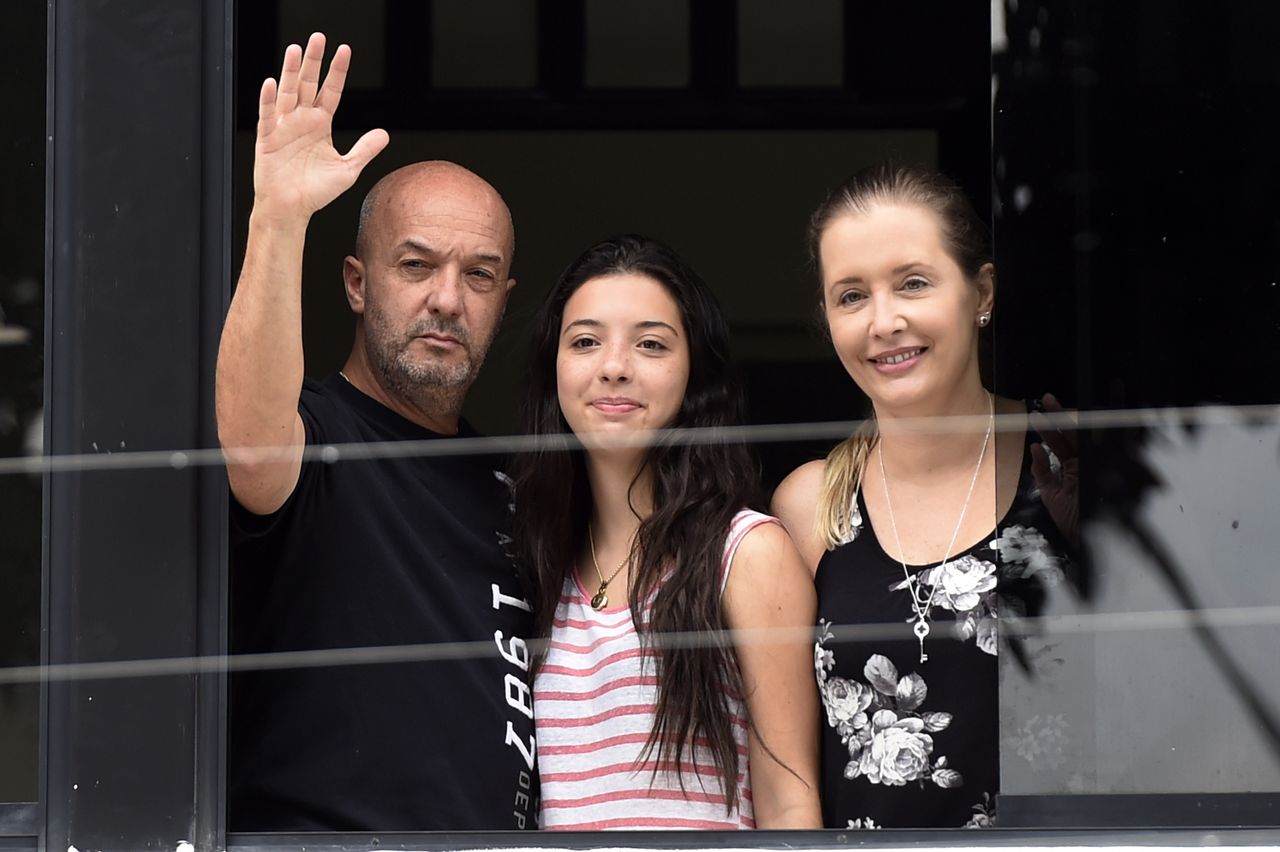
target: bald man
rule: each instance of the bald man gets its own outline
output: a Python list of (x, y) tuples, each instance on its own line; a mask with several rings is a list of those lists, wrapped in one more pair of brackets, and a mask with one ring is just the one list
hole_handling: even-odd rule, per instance
[[(317, 462), (305, 451), (349, 443), (432, 442), (473, 434), (460, 415), (464, 400), (499, 326), (509, 291), (514, 235), (509, 210), (492, 186), (459, 165), (433, 161), (400, 168), (379, 180), (362, 205), (354, 255), (345, 258), (342, 281), (355, 319), (354, 344), (342, 370), (321, 381), (303, 378), (301, 271), (305, 232), (311, 216), (347, 189), (388, 140), (383, 130), (369, 131), (343, 156), (332, 147), (331, 126), (350, 60), (349, 48), (339, 47), (321, 84), (324, 38), (287, 49), (280, 80), (263, 84), (254, 163), (254, 198), (244, 264), (224, 328), (217, 364), (216, 411), (231, 491), (231, 637), (235, 654), (334, 650), (332, 663), (236, 673), (231, 682), (227, 820), (231, 831), (494, 830), (533, 827), (536, 804), (532, 707), (527, 686), (529, 615), (503, 542), (509, 494), (491, 459), (461, 454)], [(343, 649), (399, 647), (407, 656), (469, 642), (462, 658), (370, 664), (342, 660)]]

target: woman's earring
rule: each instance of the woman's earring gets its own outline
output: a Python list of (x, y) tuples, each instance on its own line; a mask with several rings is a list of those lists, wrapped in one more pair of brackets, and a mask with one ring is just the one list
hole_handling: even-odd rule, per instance
[(977, 323), (979, 327), (986, 327), (989, 323), (991, 319), (991, 312), (984, 312), (978, 316)]

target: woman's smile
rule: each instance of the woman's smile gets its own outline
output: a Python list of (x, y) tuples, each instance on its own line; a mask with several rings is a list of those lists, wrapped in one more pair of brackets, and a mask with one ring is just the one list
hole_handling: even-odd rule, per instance
[(908, 371), (916, 365), (927, 351), (929, 347), (901, 347), (885, 351), (873, 356), (868, 359), (879, 373), (886, 375), (899, 375)]

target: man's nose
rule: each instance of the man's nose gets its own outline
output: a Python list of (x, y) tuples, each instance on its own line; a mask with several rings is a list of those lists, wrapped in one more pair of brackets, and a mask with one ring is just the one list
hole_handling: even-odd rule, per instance
[(462, 290), (463, 284), (460, 270), (451, 264), (445, 264), (438, 268), (432, 278), (427, 298), (427, 307), (432, 314), (455, 318), (461, 314), (463, 294)]

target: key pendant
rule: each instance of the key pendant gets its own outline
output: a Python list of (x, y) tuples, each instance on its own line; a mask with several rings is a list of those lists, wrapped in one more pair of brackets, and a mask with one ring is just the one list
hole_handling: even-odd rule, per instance
[(930, 626), (924, 618), (918, 617), (914, 626), (913, 631), (919, 640), (920, 652), (920, 662), (923, 663), (927, 661), (928, 657), (924, 649), (924, 645), (925, 639), (930, 632)]
[(602, 610), (608, 605), (608, 599), (606, 593), (606, 585), (602, 584), (597, 592), (592, 598), (590, 602), (592, 607), (596, 610)]

